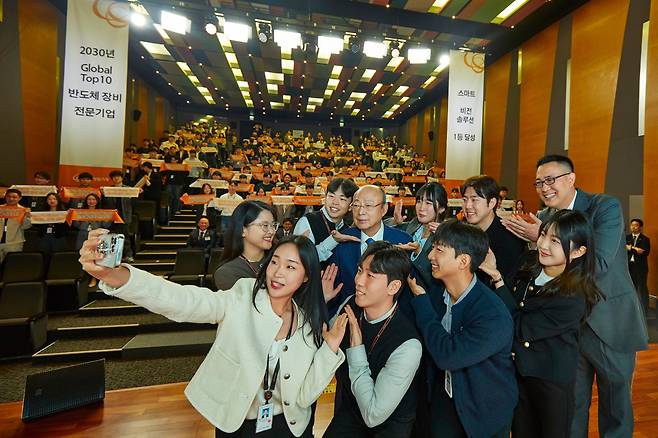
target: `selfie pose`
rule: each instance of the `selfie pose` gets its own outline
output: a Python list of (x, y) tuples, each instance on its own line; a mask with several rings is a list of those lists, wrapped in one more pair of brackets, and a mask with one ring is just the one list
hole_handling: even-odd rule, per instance
[(103, 258), (98, 252), (99, 238), (108, 231), (100, 229), (90, 232), (80, 251), (82, 267), (91, 275), (100, 280), (100, 287), (105, 293), (134, 303), (179, 322), (210, 323), (220, 324), (214, 344), (184, 392), (195, 409), (217, 428), (216, 437), (232, 436), (249, 437), (258, 433), (259, 437), (312, 437), (311, 408), (345, 358), (339, 347), (344, 335), (348, 319), (342, 314), (328, 330), (325, 300), (323, 296), (318, 259), (314, 245), (305, 237), (299, 236), (282, 240), (267, 259), (258, 277), (241, 279), (228, 291), (214, 292), (206, 288), (179, 285), (128, 265), (106, 268), (95, 263)]

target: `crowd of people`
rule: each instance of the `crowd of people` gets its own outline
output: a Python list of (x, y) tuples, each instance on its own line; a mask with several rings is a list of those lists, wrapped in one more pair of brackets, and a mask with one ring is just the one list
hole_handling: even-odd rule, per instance
[[(185, 392), (193, 405), (216, 429), (216, 436), (312, 436), (316, 400), (334, 376), (337, 382), (334, 415), (326, 431), (326, 437), (493, 437), (587, 437), (593, 379), (597, 377), (600, 433), (606, 436), (630, 436), (633, 428), (631, 386), (637, 351), (647, 348), (647, 328), (629, 270), (629, 261), (649, 252), (637, 228), (627, 241), (621, 207), (614, 197), (577, 190), (574, 162), (561, 155), (544, 156), (537, 163), (534, 187), (545, 208), (535, 214), (526, 212), (522, 200), (505, 207), (506, 190), (488, 175), (478, 175), (459, 182), (445, 181), (443, 170), (393, 139), (364, 138), (355, 146), (339, 137), (323, 139), (257, 130), (239, 145), (229, 129), (222, 134), (208, 124), (185, 126), (156, 147), (150, 142), (127, 150), (121, 182), (142, 187), (141, 198), (161, 201), (161, 191), (169, 192), (168, 214), (175, 212), (193, 197), (199, 225), (190, 236), (187, 245), (206, 248), (223, 245), (223, 259), (214, 277), (218, 291), (176, 284), (126, 264), (113, 269), (96, 265), (99, 237), (107, 231), (104, 224), (88, 228), (81, 241), (81, 263), (105, 293), (128, 300), (176, 321), (220, 324), (215, 343)], [(6, 203), (21, 201), (10, 188)], [(84, 199), (88, 209), (99, 199)]]

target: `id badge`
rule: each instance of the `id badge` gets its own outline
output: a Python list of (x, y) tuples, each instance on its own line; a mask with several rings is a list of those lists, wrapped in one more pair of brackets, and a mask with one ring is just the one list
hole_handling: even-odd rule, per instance
[(53, 234), (54, 229), (53, 228), (52, 226), (48, 226), (46, 229), (46, 234)]
[(205, 241), (209, 241), (211, 240), (211, 236), (206, 236), (204, 237)]
[(452, 379), (451, 372), (447, 370), (445, 370), (445, 378), (444, 387), (447, 394), (451, 399), (453, 397), (452, 390)]
[(258, 410), (256, 425), (256, 433), (272, 429), (273, 423), (273, 404), (269, 403), (260, 406)]

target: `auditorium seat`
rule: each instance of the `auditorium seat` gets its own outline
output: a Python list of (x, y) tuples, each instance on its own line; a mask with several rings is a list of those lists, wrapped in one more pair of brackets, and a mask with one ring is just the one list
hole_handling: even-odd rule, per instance
[(5, 357), (32, 353), (44, 346), (47, 339), (46, 293), (43, 282), (22, 282), (20, 283), (9, 283), (4, 286), (0, 295), (0, 340), (0, 356)]
[(138, 227), (141, 235), (147, 239), (152, 239), (155, 233), (156, 223), (156, 201), (136, 199), (133, 208), (134, 213), (136, 213), (139, 219)]
[(80, 256), (78, 252), (70, 251), (53, 253), (52, 255), (45, 282), (47, 287), (48, 305), (48, 310), (76, 310), (88, 303), (88, 290), (86, 277), (79, 261)]
[(200, 249), (183, 248), (177, 250), (174, 272), (168, 277), (169, 280), (180, 284), (189, 284), (200, 285), (205, 275), (205, 258), (204, 251)]
[(211, 251), (210, 257), (206, 274), (204, 277), (203, 285), (209, 289), (216, 290), (214, 279), (214, 272), (218, 269), (221, 258), (223, 254), (223, 248), (213, 248)]
[(7, 254), (5, 259), (2, 280), (0, 283), (0, 287), (8, 283), (21, 282), (28, 282), (39, 281), (43, 279), (44, 269), (44, 258), (42, 253), (36, 252), (12, 252)]

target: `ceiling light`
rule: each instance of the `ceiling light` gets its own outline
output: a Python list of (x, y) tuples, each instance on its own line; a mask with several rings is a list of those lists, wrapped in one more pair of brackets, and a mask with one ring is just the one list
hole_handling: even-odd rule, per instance
[(523, 5), (529, 1), (527, 0), (515, 0), (511, 3), (496, 16), (491, 22), (497, 24), (498, 24), (504, 21), (517, 11)]
[(146, 16), (140, 13), (132, 13), (131, 16), (131, 23), (139, 27), (144, 26), (146, 23)]
[(247, 24), (225, 21), (224, 26), (224, 33), (229, 40), (235, 41), (242, 42), (246, 43), (249, 39), (251, 35), (251, 27)]
[(270, 40), (272, 33), (271, 35), (272, 28), (271, 30), (271, 25), (268, 23), (258, 23), (258, 38), (261, 43), (266, 43)]
[(445, 54), (443, 55), (441, 55), (439, 59), (441, 65), (447, 65), (450, 63), (450, 59), (449, 55)]
[(386, 54), (387, 49), (385, 43), (378, 41), (373, 41), (369, 40), (364, 42), (363, 51), (366, 56), (374, 58), (383, 58)]
[(191, 27), (191, 21), (184, 16), (176, 14), (166, 11), (162, 11), (161, 16), (161, 25), (163, 29), (174, 32), (180, 34), (185, 34), (189, 32)]
[(217, 28), (216, 24), (212, 23), (213, 22), (209, 22), (205, 24), (204, 28), (206, 32), (210, 35), (215, 35), (217, 32)]
[(337, 54), (341, 52), (343, 48), (343, 41), (341, 38), (328, 36), (318, 36), (318, 47), (320, 52), (333, 54)]
[(411, 64), (422, 64), (427, 63), (431, 56), (431, 49), (427, 48), (410, 48), (407, 55), (408, 59)]
[(274, 41), (283, 49), (292, 49), (302, 46), (302, 41), (301, 34), (297, 32), (293, 32), (284, 30), (274, 29)]
[(399, 43), (397, 41), (393, 41), (390, 45), (390, 53), (391, 57), (399, 57), (400, 55)]

